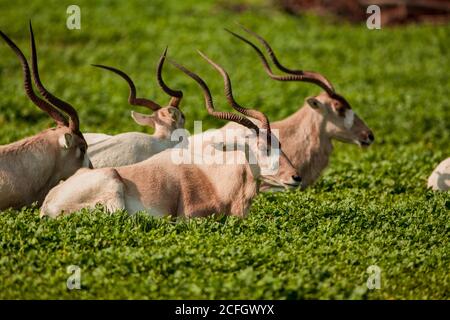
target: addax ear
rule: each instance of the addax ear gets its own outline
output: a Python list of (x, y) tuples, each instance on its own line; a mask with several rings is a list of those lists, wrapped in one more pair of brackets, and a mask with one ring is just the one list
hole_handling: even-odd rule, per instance
[(58, 140), (59, 144), (61, 148), (67, 149), (71, 148), (74, 142), (73, 139), (74, 141), (73, 135), (69, 133), (65, 133), (65, 134), (60, 136)]
[(309, 105), (314, 109), (318, 109), (319, 108), (322, 106), (322, 103), (317, 99), (313, 97), (311, 97), (306, 100)]
[(147, 115), (131, 111), (131, 115), (135, 122), (140, 125), (145, 126), (155, 127), (155, 123), (154, 116), (152, 115)]

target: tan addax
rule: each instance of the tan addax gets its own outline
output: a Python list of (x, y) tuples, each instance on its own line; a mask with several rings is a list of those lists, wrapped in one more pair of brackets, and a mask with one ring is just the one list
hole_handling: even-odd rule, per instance
[(165, 93), (171, 96), (169, 104), (164, 107), (149, 99), (141, 98), (136, 98), (136, 88), (131, 78), (124, 72), (112, 67), (101, 65), (94, 65), (94, 66), (111, 71), (119, 75), (128, 83), (130, 90), (128, 101), (131, 105), (147, 107), (154, 112), (150, 116), (132, 111), (131, 116), (139, 125), (151, 127), (155, 129), (153, 135), (146, 134), (138, 132), (129, 132), (120, 134), (113, 136), (100, 133), (88, 133), (84, 135), (89, 146), (88, 154), (95, 168), (114, 167), (133, 164), (145, 160), (162, 151), (176, 145), (179, 141), (171, 141), (171, 135), (177, 129), (184, 128), (185, 117), (179, 108), (180, 103), (183, 95), (181, 91), (171, 89), (164, 82), (161, 75), (164, 62), (166, 58), (167, 47), (160, 58), (156, 72), (158, 83)]
[(297, 112), (285, 119), (272, 123), (272, 129), (279, 129), (279, 140), (283, 145), (283, 149), (288, 157), (299, 172), (302, 178), (302, 187), (306, 187), (314, 183), (320, 176), (323, 170), (327, 167), (333, 148), (332, 140), (335, 139), (343, 142), (356, 144), (360, 146), (370, 146), (374, 140), (374, 136), (371, 130), (358, 115), (356, 115), (347, 100), (336, 92), (331, 83), (322, 75), (313, 71), (292, 70), (281, 65), (267, 41), (253, 31), (241, 26), (243, 30), (257, 39), (266, 50), (271, 60), (279, 70), (288, 75), (275, 75), (262, 51), (253, 43), (240, 35), (228, 30), (231, 34), (249, 45), (255, 50), (262, 62), (265, 70), (269, 77), (278, 81), (303, 81), (313, 83), (321, 87), (325, 91), (314, 97), (307, 98), (305, 103)]
[[(55, 120), (57, 127), (43, 131), (38, 134), (4, 146), (0, 146), (0, 209), (13, 208), (18, 208), (32, 204), (33, 202), (42, 203), (49, 190), (62, 180), (67, 178), (80, 168), (91, 166), (86, 151), (87, 145), (79, 129), (79, 120), (76, 110), (68, 103), (59, 99), (46, 90), (40, 80), (38, 70), (36, 49), (32, 27), (30, 22), (31, 47), (32, 51), (32, 68), (35, 84), (42, 95), (46, 100), (39, 98), (33, 91), (30, 71), (28, 63), (23, 53), (10, 38), (0, 31), (0, 35), (18, 57), (21, 63), (23, 71), (25, 92), (32, 102)], [(68, 120), (63, 113), (68, 114)]]
[[(236, 122), (254, 131), (250, 136), (257, 140), (257, 144), (239, 146), (230, 151), (223, 149), (223, 145), (210, 145), (219, 152), (231, 154), (232, 158), (240, 160), (235, 163), (209, 164), (176, 164), (173, 160), (174, 149), (166, 150), (145, 161), (129, 166), (88, 170), (83, 170), (53, 189), (46, 198), (41, 209), (41, 216), (55, 217), (63, 213), (68, 214), (83, 208), (92, 208), (98, 203), (104, 205), (109, 212), (125, 209), (131, 214), (141, 210), (157, 216), (168, 215), (188, 217), (203, 216), (218, 213), (242, 217), (246, 215), (254, 197), (258, 193), (260, 179), (275, 187), (296, 188), (301, 182), (297, 172), (285, 155), (281, 152), (278, 172), (270, 176), (262, 176), (259, 162), (255, 163), (247, 161), (250, 153), (257, 153), (260, 157), (268, 154), (267, 135), (258, 134), (264, 129), (270, 132), (269, 122), (259, 127), (245, 117), (229, 112), (219, 112), (215, 110), (211, 94), (205, 82), (198, 76), (175, 62), (171, 62), (177, 67), (197, 82), (203, 91), (207, 110), (210, 115), (216, 118)], [(220, 69), (226, 85), (231, 89), (228, 77), (223, 69)], [(241, 107), (241, 111), (260, 115), (265, 118), (263, 114), (255, 110), (245, 109)]]

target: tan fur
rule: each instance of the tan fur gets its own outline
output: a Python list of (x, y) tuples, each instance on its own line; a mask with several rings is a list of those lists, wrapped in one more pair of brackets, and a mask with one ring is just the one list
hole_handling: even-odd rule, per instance
[[(20, 61), (24, 75), (23, 85), (28, 98), (38, 107), (49, 115), (57, 123), (57, 128), (45, 130), (38, 134), (4, 146), (0, 146), (0, 210), (8, 208), (19, 208), (36, 202), (40, 204), (50, 189), (56, 185), (61, 179), (65, 179), (84, 166), (91, 166), (89, 159), (86, 154), (87, 145), (79, 129), (79, 119), (76, 110), (68, 103), (56, 97), (46, 90), (40, 80), (37, 62), (37, 55), (32, 26), (30, 22), (31, 57), (32, 55), (31, 74), (29, 64), (22, 51), (7, 35), (0, 31), (0, 36), (12, 50)], [(33, 89), (32, 78), (36, 85), (43, 98), (38, 97)]]
[(178, 108), (167, 106), (156, 111), (151, 115), (132, 113), (133, 118), (138, 124), (155, 128), (154, 134), (152, 135), (136, 132), (129, 132), (111, 136), (95, 133), (88, 133), (84, 135), (89, 146), (88, 153), (92, 163), (95, 168), (124, 166), (140, 162), (166, 149), (176, 145), (179, 141), (171, 141), (171, 135), (174, 130), (184, 128), (184, 115)]
[[(41, 204), (48, 191), (56, 185), (61, 180), (69, 177), (82, 166), (88, 166), (89, 162), (87, 157), (80, 149), (81, 145), (84, 150), (86, 147), (84, 141), (76, 135), (72, 134), (69, 128), (65, 127), (60, 127), (46, 130), (36, 135), (4, 146), (0, 146), (0, 209), (13, 208), (19, 208), (36, 202)], [(61, 147), (59, 139), (66, 134), (70, 134), (72, 138), (72, 145), (67, 149)]]
[[(258, 164), (249, 165), (248, 161), (241, 164), (176, 164), (172, 159), (173, 149), (168, 149), (144, 161), (133, 165), (115, 168), (105, 168), (88, 171), (84, 170), (76, 174), (50, 191), (41, 209), (41, 216), (48, 216), (55, 217), (63, 213), (70, 213), (86, 207), (94, 207), (98, 202), (108, 208), (121, 209), (117, 204), (124, 203), (123, 207), (131, 214), (142, 210), (156, 216), (167, 215), (190, 217), (204, 216), (216, 213), (244, 217), (247, 213), (252, 200), (258, 191), (260, 179), (264, 180), (268, 178), (261, 176)], [(277, 186), (283, 185), (287, 188), (298, 186), (298, 183), (291, 178), (297, 175), (296, 171), (283, 154), (279, 172), (269, 178)], [(237, 151), (225, 151), (236, 153), (235, 156), (247, 159), (248, 155), (238, 149)], [(117, 173), (117, 177), (111, 177), (111, 170)], [(113, 190), (117, 196), (111, 196), (109, 190)], [(124, 190), (122, 195), (119, 190)]]
[[(331, 98), (326, 93), (322, 93), (315, 97), (322, 104), (317, 108), (313, 108), (307, 102), (295, 113), (288, 117), (280, 121), (272, 122), (271, 126), (273, 130), (278, 130), (280, 143), (284, 152), (297, 170), (302, 178), (302, 187), (304, 188), (313, 184), (319, 177), (328, 164), (333, 148), (332, 140), (335, 139), (343, 142), (352, 143), (359, 145), (365, 144), (370, 145), (374, 140), (369, 136), (373, 136), (372, 132), (362, 120), (355, 113), (352, 128), (346, 128), (344, 124), (345, 110), (350, 108), (347, 106), (343, 106), (337, 101)], [(240, 125), (231, 122), (222, 129), (235, 127)], [(264, 185), (261, 190), (267, 190), (268, 186)]]

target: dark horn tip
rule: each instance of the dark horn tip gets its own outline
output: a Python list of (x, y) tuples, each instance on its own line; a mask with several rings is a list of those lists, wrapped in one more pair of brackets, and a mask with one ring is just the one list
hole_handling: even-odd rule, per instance
[(108, 69), (108, 67), (104, 65), (98, 64), (91, 64), (91, 66), (101, 68)]
[(112, 71), (116, 73), (117, 73), (114, 68), (106, 66), (107, 65), (97, 64), (91, 64), (91, 66), (107, 70)]
[(34, 36), (34, 34), (31, 20), (30, 18), (29, 23), (29, 30), (31, 35)]
[(242, 36), (226, 28), (223, 29), (235, 37), (240, 39), (244, 39)]
[(166, 57), (168, 50), (168, 46), (166, 46), (163, 52), (162, 57)]

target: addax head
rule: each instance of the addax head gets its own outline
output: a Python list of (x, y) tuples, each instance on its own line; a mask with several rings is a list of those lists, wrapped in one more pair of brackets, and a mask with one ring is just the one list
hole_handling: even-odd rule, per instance
[(324, 117), (326, 134), (331, 138), (333, 138), (343, 142), (352, 143), (365, 147), (371, 145), (375, 139), (372, 131), (364, 122), (353, 110), (347, 101), (342, 97), (336, 94), (331, 95), (325, 92), (324, 92), (317, 96), (309, 98), (306, 101), (309, 107), (320, 113)]
[(274, 65), (281, 71), (288, 75), (278, 75), (274, 74), (263, 52), (253, 43), (247, 39), (233, 32), (226, 30), (231, 34), (252, 47), (256, 52), (261, 61), (266, 72), (270, 78), (279, 81), (301, 81), (314, 83), (326, 91), (315, 97), (306, 99), (309, 106), (326, 117), (326, 129), (330, 137), (346, 142), (353, 143), (363, 146), (367, 146), (373, 143), (374, 139), (374, 134), (361, 119), (354, 112), (345, 98), (336, 93), (330, 81), (319, 73), (311, 71), (295, 70), (289, 69), (282, 65), (277, 58), (273, 50), (266, 40), (254, 32), (242, 26), (241, 27), (244, 31), (256, 38), (259, 43), (264, 47)]
[(261, 175), (261, 180), (272, 187), (286, 189), (299, 187), (302, 180), (297, 170), (293, 165), (284, 152), (278, 139), (271, 130), (269, 125), (268, 130), (261, 127), (257, 139), (257, 151), (258, 165)]
[(139, 113), (131, 110), (131, 115), (135, 122), (140, 125), (155, 128), (155, 132), (159, 132), (166, 131), (170, 134), (177, 129), (184, 128), (185, 121), (185, 117), (183, 113), (177, 108), (171, 106), (167, 106), (159, 109), (150, 115)]
[(259, 126), (247, 118), (237, 114), (229, 112), (220, 112), (215, 110), (212, 97), (209, 89), (205, 82), (196, 74), (175, 62), (171, 61), (174, 65), (197, 82), (203, 90), (206, 108), (209, 114), (218, 119), (232, 121), (238, 123), (253, 131), (247, 138), (249, 150), (252, 155), (248, 160), (250, 165), (257, 169), (252, 171), (262, 180), (275, 187), (290, 188), (299, 187), (301, 179), (297, 171), (281, 149), (281, 146), (275, 136), (271, 131), (269, 120), (263, 113), (253, 109), (248, 109), (241, 106), (235, 101), (232, 92), (231, 82), (227, 73), (222, 67), (214, 62), (205, 55), (200, 53), (204, 59), (214, 67), (223, 76), (225, 93), (228, 103), (236, 110), (242, 114), (259, 120), (261, 124)]
[(79, 118), (76, 110), (68, 103), (58, 98), (52, 94), (45, 88), (40, 79), (38, 68), (38, 62), (35, 41), (32, 27), (30, 21), (30, 31), (32, 55), (32, 70), (34, 82), (44, 99), (39, 98), (33, 90), (29, 65), (23, 53), (12, 40), (0, 31), (1, 36), (18, 57), (22, 65), (24, 80), (24, 87), (27, 95), (33, 103), (55, 120), (57, 127), (53, 130), (53, 140), (56, 150), (56, 165), (58, 169), (59, 176), (54, 178), (66, 179), (81, 167), (92, 167), (86, 152), (87, 148), (86, 142), (79, 128)]
[(158, 64), (156, 74), (158, 83), (162, 90), (171, 97), (168, 105), (164, 107), (152, 100), (144, 98), (136, 98), (136, 88), (131, 78), (124, 72), (118, 69), (111, 67), (97, 64), (93, 66), (105, 69), (115, 73), (123, 78), (128, 83), (130, 91), (128, 101), (132, 105), (146, 107), (154, 112), (151, 114), (145, 114), (132, 111), (131, 115), (135, 122), (140, 125), (155, 128), (155, 135), (168, 136), (176, 129), (184, 128), (185, 121), (185, 117), (179, 106), (183, 96), (182, 91), (170, 89), (165, 83), (162, 78), (162, 71), (167, 52), (167, 48), (166, 48), (160, 58)]

